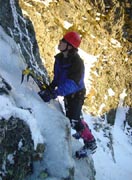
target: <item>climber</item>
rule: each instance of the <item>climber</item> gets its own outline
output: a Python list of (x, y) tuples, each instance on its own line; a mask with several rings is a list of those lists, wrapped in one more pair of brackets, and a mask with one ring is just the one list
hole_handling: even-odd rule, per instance
[(84, 146), (80, 150), (76, 152), (76, 156), (77, 158), (86, 157), (87, 155), (87, 149), (90, 149), (92, 152), (97, 148), (95, 139), (88, 127), (87, 123), (81, 117), (81, 112), (82, 106), (84, 102), (85, 93), (84, 76), (84, 64), (78, 53), (78, 48), (81, 42), (81, 38), (79, 34), (78, 33), (73, 31), (74, 32), (70, 32), (66, 33), (59, 43), (58, 48), (60, 52), (55, 56), (54, 73), (54, 77), (52, 82), (46, 90), (47, 91), (40, 91), (39, 94), (45, 102), (49, 102), (51, 99), (55, 99), (58, 96), (64, 96), (64, 103), (66, 112), (66, 116), (69, 118), (71, 125), (72, 128), (76, 130), (76, 132), (77, 133), (73, 134), (73, 137), (77, 139), (82, 138), (84, 142)]

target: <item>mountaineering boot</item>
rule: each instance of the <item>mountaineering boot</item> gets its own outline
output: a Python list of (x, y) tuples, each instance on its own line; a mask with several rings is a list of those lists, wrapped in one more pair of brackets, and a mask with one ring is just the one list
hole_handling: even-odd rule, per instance
[(88, 157), (88, 155), (93, 154), (97, 151), (96, 150), (97, 147), (95, 139), (94, 139), (90, 141), (85, 143), (85, 144), (80, 150), (76, 151), (75, 156), (76, 154), (76, 158), (79, 158), (77, 159)]
[(72, 135), (75, 139), (80, 139), (81, 137), (81, 133), (80, 132), (76, 132), (76, 133)]
[(76, 151), (75, 156), (77, 157), (75, 158), (79, 158), (78, 159), (87, 157), (87, 152), (85, 148), (81, 148), (80, 150)]
[(72, 135), (75, 139), (79, 139), (82, 138), (84, 143), (84, 145), (80, 150), (76, 151), (75, 156), (76, 154), (76, 157), (80, 159), (81, 158), (87, 157), (90, 154), (92, 154), (96, 152), (97, 144), (96, 146), (96, 141), (90, 129), (89, 128), (88, 124), (82, 119), (78, 124), (76, 123), (77, 125), (75, 126), (77, 127), (81, 127), (77, 129), (76, 127), (76, 130), (77, 132), (76, 133)]
[(92, 154), (96, 152), (97, 144), (96, 145), (96, 140), (94, 139), (90, 141), (85, 142), (87, 141), (84, 141), (84, 144), (86, 145), (84, 145), (86, 149), (87, 149), (91, 150)]

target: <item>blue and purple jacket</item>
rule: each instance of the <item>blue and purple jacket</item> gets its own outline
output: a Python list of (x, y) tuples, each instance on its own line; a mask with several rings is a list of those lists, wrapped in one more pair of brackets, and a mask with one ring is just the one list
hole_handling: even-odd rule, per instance
[(53, 88), (57, 87), (56, 88), (55, 92), (56, 90), (57, 95), (62, 96), (66, 96), (80, 91), (84, 89), (85, 88), (84, 81), (84, 64), (82, 60), (78, 54), (77, 52), (72, 55), (66, 58), (65, 59), (62, 53), (60, 53), (55, 56), (54, 73), (54, 77), (52, 83), (51, 82)]

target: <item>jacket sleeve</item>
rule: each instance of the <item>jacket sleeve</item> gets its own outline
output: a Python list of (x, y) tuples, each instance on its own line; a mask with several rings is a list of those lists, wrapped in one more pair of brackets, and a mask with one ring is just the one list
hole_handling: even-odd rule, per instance
[(57, 95), (61, 96), (65, 96), (73, 93), (77, 91), (79, 87), (78, 86), (75, 82), (76, 81), (70, 80), (72, 79), (67, 79), (63, 84), (59, 85), (57, 89), (55, 90)]

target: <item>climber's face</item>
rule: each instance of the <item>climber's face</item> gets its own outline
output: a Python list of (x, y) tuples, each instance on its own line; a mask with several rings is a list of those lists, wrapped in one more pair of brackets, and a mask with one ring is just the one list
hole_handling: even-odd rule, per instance
[(58, 49), (63, 52), (64, 51), (67, 49), (67, 42), (63, 39), (62, 38), (59, 42)]

